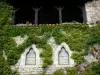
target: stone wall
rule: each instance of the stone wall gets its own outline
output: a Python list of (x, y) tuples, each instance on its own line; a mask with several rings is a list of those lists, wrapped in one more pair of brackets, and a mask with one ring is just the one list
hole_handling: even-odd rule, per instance
[(66, 71), (66, 67), (57, 67), (54, 65), (51, 66), (44, 69), (41, 67), (23, 67), (25, 68), (19, 67), (18, 70), (21, 75), (39, 75), (39, 73), (41, 73), (45, 71), (47, 71), (45, 72), (49, 75), (53, 75), (53, 72), (57, 70), (58, 69), (64, 69), (62, 70)]
[(95, 0), (97, 1), (92, 1), (85, 4), (86, 16), (87, 20), (87, 24), (91, 24), (94, 23), (94, 24), (98, 21), (100, 21), (100, 0)]
[[(62, 70), (66, 71), (66, 68), (73, 67), (75, 64), (73, 59), (71, 58), (72, 52), (69, 47), (65, 42), (62, 42), (61, 45), (57, 45), (55, 42), (54, 38), (52, 36), (48, 41), (47, 43), (52, 47), (53, 53), (53, 57), (52, 55), (53, 60), (53, 64), (44, 69), (43, 70), (40, 58), (40, 53), (42, 49), (40, 47), (40, 49), (35, 47), (37, 46), (34, 44), (29, 47), (26, 49), (25, 48), (25, 52), (21, 54), (21, 56), (17, 64), (13, 66), (12, 65), (12, 69), (17, 69), (20, 74), (23, 75), (37, 75), (42, 72), (44, 72), (50, 75), (50, 74), (54, 74), (52, 73), (58, 69), (64, 69)], [(69, 64), (65, 65), (59, 65), (58, 62), (58, 53), (61, 49), (63, 46), (69, 54)], [(26, 54), (27, 54), (30, 48), (33, 48), (35, 53), (36, 53), (36, 65), (25, 65)], [(17, 38), (19, 38), (18, 36)]]

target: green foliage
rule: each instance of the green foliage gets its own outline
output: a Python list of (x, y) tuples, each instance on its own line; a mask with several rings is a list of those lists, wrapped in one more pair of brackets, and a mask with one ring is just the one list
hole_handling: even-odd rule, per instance
[(99, 32), (100, 26), (100, 25), (98, 25), (94, 27), (90, 27), (89, 29), (89, 33), (91, 36), (92, 37), (99, 37), (100, 35), (100, 30)]
[(88, 66), (83, 74), (84, 75), (100, 75), (100, 62), (96, 63), (98, 62), (94, 63), (96, 62), (93, 63), (89, 66)]
[[(40, 48), (41, 46), (44, 50), (43, 56), (44, 55), (43, 57), (44, 59), (43, 63), (44, 67), (43, 65), (44, 68), (47, 67), (47, 66), (52, 64), (53, 63), (52, 58), (52, 51), (51, 47), (47, 44), (44, 38), (40, 38), (33, 34), (34, 35), (29, 35), (28, 39), (26, 40), (25, 41), (22, 45), (20, 45), (17, 47), (15, 42), (13, 38), (11, 37), (2, 37), (0, 40), (1, 44), (0, 42), (1, 47), (0, 45), (0, 49), (2, 52), (3, 47), (6, 52), (7, 57), (7, 61), (8, 65), (12, 65), (16, 64), (22, 52), (24, 52), (25, 48), (26, 48), (31, 45), (34, 44), (38, 45), (36, 46)], [(3, 75), (9, 75), (14, 74), (15, 75), (15, 74), (16, 73), (16, 75), (19, 75), (18, 74), (15, 72), (10, 71), (10, 66), (6, 66), (3, 61), (1, 61), (4, 65), (4, 70), (5, 68), (4, 72), (2, 69), (1, 72), (2, 70), (4, 74), (0, 73)], [(49, 55), (51, 56), (48, 56)]]
[(41, 66), (45, 68), (46, 67), (49, 65), (51, 65), (53, 63), (52, 56), (52, 47), (51, 49), (50, 45), (46, 44), (47, 45), (43, 45), (45, 46), (41, 48), (45, 48), (44, 49), (40, 55), (43, 59), (44, 64)]
[[(67, 29), (63, 31), (66, 31), (66, 40), (65, 40), (69, 45), (71, 48), (71, 50), (76, 51), (80, 51), (85, 48), (85, 44), (89, 37), (88, 31), (88, 27), (84, 29), (81, 29), (84, 27), (78, 27), (77, 26), (73, 27), (75, 26), (71, 27), (73, 28), (69, 27), (69, 30)], [(76, 27), (77, 27), (76, 29), (75, 27)]]
[(0, 52), (0, 75), (20, 75), (16, 72), (18, 71), (15, 72), (12, 72), (10, 65), (8, 63), (4, 58), (1, 51)]
[(65, 75), (64, 71), (61, 69), (56, 70), (53, 74), (54, 75)]
[[(100, 62), (96, 63), (92, 63), (90, 66), (86, 67), (86, 70), (82, 72), (80, 73), (82, 74), (79, 74), (76, 68), (71, 68), (67, 69), (67, 71), (66, 75), (100, 75)], [(54, 72), (54, 75), (65, 75), (63, 71), (64, 70), (58, 70)]]
[(86, 68), (85, 73), (84, 71), (82, 75), (96, 75), (94, 71), (92, 70), (91, 66), (90, 66)]
[[(75, 51), (75, 53), (73, 53), (72, 58), (75, 60), (76, 64), (77, 65), (82, 63), (85, 62), (83, 56), (89, 52), (90, 52), (89, 47), (93, 45), (99, 43), (100, 45), (100, 25), (93, 27), (89, 28), (88, 25), (84, 24), (77, 24), (67, 25), (69, 24), (64, 25), (60, 25), (56, 26), (52, 25), (48, 26), (44, 25), (45, 26), (27, 27), (14, 27), (10, 25), (11, 23), (11, 16), (13, 12), (12, 8), (13, 7), (4, 2), (7, 0), (4, 0), (0, 1), (0, 58), (0, 74), (3, 75), (18, 75), (16, 71), (11, 72), (10, 65), (13, 65), (17, 63), (18, 59), (19, 59), (22, 52), (24, 52), (25, 49), (33, 44), (36, 44), (37, 48), (42, 48), (43, 50), (40, 55), (43, 59), (43, 62), (42, 67), (45, 68), (53, 63), (52, 56), (52, 48), (47, 43), (48, 37), (49, 39), (52, 35), (55, 39), (57, 44), (61, 44), (62, 42), (66, 42), (68, 44), (72, 51)], [(100, 63), (95, 63), (97, 64), (93, 64), (93, 66), (88, 67), (84, 73), (82, 74), (85, 75), (99, 75), (100, 73), (99, 68), (100, 70)], [(22, 44), (17, 47), (16, 43), (15, 42), (12, 37), (20, 36), (24, 36), (22, 35), (28, 35), (28, 39), (25, 40), (23, 44)], [(73, 68), (68, 70), (67, 75), (77, 75), (76, 69)], [(54, 75), (65, 75), (63, 71), (61, 69), (54, 72)], [(6, 52), (7, 60), (6, 62), (2, 55), (3, 49)], [(29, 24), (28, 21), (27, 24)], [(43, 75), (42, 73), (41, 75)]]
[(11, 37), (9, 37), (5, 38), (5, 40), (4, 44), (5, 42), (4, 46), (6, 53), (8, 59), (7, 60), (10, 66), (11, 65), (15, 65), (13, 64), (17, 63), (18, 59), (19, 59), (22, 52), (24, 52), (25, 49), (33, 44), (36, 44), (38, 46), (36, 47), (43, 48), (43, 50), (41, 54), (41, 56), (43, 59), (43, 68), (45, 66), (46, 68), (49, 64), (50, 66), (53, 62), (52, 57), (52, 51), (51, 47), (47, 44), (45, 38), (39, 37), (34, 34), (32, 34), (27, 37), (29, 38), (25, 40), (23, 44), (22, 44), (17, 47), (17, 46), (13, 38)]
[(49, 65), (50, 65), (54, 62), (53, 61), (50, 57), (52, 56), (48, 57), (43, 57), (46, 58), (42, 61), (48, 64)]
[[(6, 60), (5, 60), (3, 56), (4, 44), (5, 44), (4, 41), (5, 41), (3, 36), (0, 36), (0, 75), (12, 75), (12, 72), (10, 66)], [(14, 74), (16, 75), (16, 73)]]
[[(26, 48), (32, 44), (36, 44), (38, 46), (36, 47), (43, 48), (43, 50), (41, 54), (39, 55), (44, 58), (43, 61), (44, 62), (46, 61), (46, 63), (45, 63), (42, 65), (47, 64), (47, 61), (47, 60), (45, 60), (50, 58), (49, 62), (52, 62), (52, 50), (50, 46), (48, 45), (47, 44), (47, 39), (51, 37), (52, 35), (55, 39), (57, 44), (61, 44), (62, 42), (66, 42), (73, 51), (77, 51), (76, 55), (73, 54), (72, 58), (76, 61), (77, 64), (79, 64), (85, 61), (83, 57), (88, 50), (85, 50), (84, 52), (81, 50), (86, 49), (87, 43), (90, 39), (91, 38), (92, 38), (96, 35), (97, 37), (96, 32), (99, 34), (99, 27), (97, 27), (95, 31), (91, 32), (94, 29), (92, 28), (88, 28), (88, 26), (87, 25), (83, 25), (81, 24), (77, 25), (73, 24), (74, 25), (64, 25), (54, 26), (56, 27), (52, 26), (44, 26), (46, 25), (39, 27), (17, 27), (7, 26), (7, 25), (3, 27), (3, 30), (5, 31), (2, 31), (5, 36), (9, 38), (6, 39), (12, 38), (11, 37), (27, 35), (30, 37), (23, 43), (25, 44), (21, 45), (17, 48), (16, 47), (16, 46), (13, 41), (10, 41), (14, 44), (7, 43), (13, 46), (9, 46), (8, 48), (10, 48), (8, 51), (10, 50), (9, 54), (10, 53), (12, 53), (14, 55), (12, 51), (11, 52), (11, 49), (12, 48), (12, 49), (12, 50), (16, 51), (16, 54), (19, 54), (14, 56), (17, 58), (15, 58), (17, 60), (15, 60), (13, 59), (13, 60), (9, 60), (9, 61), (13, 61), (17, 62), (18, 57), (19, 58), (21, 53), (23, 52), (25, 48)], [(81, 52), (83, 52), (83, 54), (78, 54)], [(13, 57), (7, 56), (10, 58), (11, 58)], [(77, 56), (77, 58), (75, 57), (73, 56)], [(14, 48), (13, 50), (13, 48), (12, 47), (15, 47)], [(7, 49), (6, 46), (5, 48)], [(7, 50), (5, 51), (7, 52)]]
[(3, 55), (2, 51), (3, 52), (4, 49), (5, 51), (4, 43), (5, 45), (5, 38), (7, 37), (1, 35), (4, 35), (4, 30), (2, 28), (4, 25), (12, 23), (11, 22), (11, 18), (12, 10), (12, 6), (11, 6), (4, 2), (7, 0), (1, 0), (0, 3), (0, 75), (18, 75), (17, 72), (13, 74), (12, 70), (11, 70), (10, 66), (6, 60), (4, 59)]
[(45, 68), (49, 65), (48, 64), (43, 62), (42, 67)]
[(78, 75), (78, 73), (76, 69), (75, 68), (71, 68), (67, 70), (67, 74), (65, 75)]
[(4, 2), (0, 2), (0, 28), (5, 25), (7, 24), (11, 24), (11, 16), (13, 11), (12, 10), (12, 6), (11, 6)]
[(4, 44), (5, 42), (4, 46), (7, 57), (7, 60), (10, 65), (13, 63), (14, 64), (17, 62), (18, 56), (17, 57), (18, 51), (16, 50), (17, 48), (16, 47), (16, 43), (15, 42), (12, 38), (8, 37), (7, 38), (3, 38), (5, 39)]
[[(2, 55), (0, 55), (0, 73), (1, 75), (6, 75), (8, 73), (8, 75), (10, 75), (11, 72), (9, 70), (10, 68), (6, 65), (5, 59), (3, 57), (1, 57)], [(2, 54), (1, 51), (0, 54)], [(6, 74), (5, 74), (6, 71)], [(6, 68), (8, 68), (6, 69)], [(7, 70), (8, 69), (8, 70)]]
[(95, 44), (100, 44), (100, 30), (99, 32), (100, 28), (100, 25), (97, 25), (97, 26), (90, 28), (89, 29), (89, 34), (90, 36), (86, 43), (86, 48), (87, 52), (91, 52), (90, 47), (91, 47)]
[(46, 75), (48, 74), (39, 73), (39, 75)]
[[(74, 25), (66, 25), (52, 26), (54, 25), (50, 26), (44, 26), (46, 25), (39, 27), (15, 27), (7, 25), (3, 26), (2, 29), (3, 30), (0, 30), (1, 33), (0, 33), (2, 36), (0, 40), (1, 41), (0, 44), (1, 51), (4, 50), (5, 50), (7, 57), (8, 58), (7, 61), (9, 65), (13, 65), (17, 62), (20, 57), (21, 53), (24, 52), (25, 49), (33, 44), (36, 44), (37, 48), (42, 48), (43, 50), (40, 55), (43, 59), (43, 62), (42, 67), (45, 68), (49, 65), (51, 65), (53, 63), (52, 56), (52, 49), (47, 43), (48, 37), (49, 39), (52, 35), (55, 39), (57, 44), (61, 44), (62, 42), (66, 42), (68, 44), (72, 51), (75, 51), (75, 53), (73, 53), (72, 58), (75, 60), (76, 64), (77, 65), (83, 63), (85, 61), (83, 57), (87, 52), (88, 54), (88, 51), (86, 47), (93, 44), (98, 43), (99, 43), (100, 27), (98, 26), (93, 28), (89, 28), (87, 25), (83, 25), (81, 24), (77, 25), (73, 24)], [(25, 40), (23, 44), (22, 44), (17, 47), (15, 42), (12, 38), (12, 37), (21, 36), (25, 36), (23, 35), (28, 35), (28, 39)], [(4, 47), (3, 45), (4, 43)]]
[(100, 37), (94, 37), (92, 38), (87, 41), (87, 45), (90, 45), (91, 46), (95, 44), (100, 44)]
[(100, 62), (98, 63), (94, 63), (92, 67), (92, 70), (95, 71), (96, 75), (99, 75), (100, 73)]
[(85, 60), (82, 54), (80, 53), (73, 53), (72, 57), (75, 61), (77, 64), (76, 65), (80, 64), (84, 62), (85, 62)]
[(90, 37), (88, 41), (87, 40), (87, 45), (91, 45), (91, 47), (94, 43), (95, 44), (99, 43), (100, 45), (100, 33), (99, 29), (100, 31), (100, 26), (99, 25), (92, 28), (89, 28), (89, 33)]

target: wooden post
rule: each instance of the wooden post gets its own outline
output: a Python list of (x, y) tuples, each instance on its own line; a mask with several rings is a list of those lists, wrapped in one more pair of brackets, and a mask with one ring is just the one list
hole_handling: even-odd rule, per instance
[(14, 7), (13, 9), (12, 20), (12, 25), (16, 24), (15, 23), (15, 15), (16, 11), (20, 10), (18, 9), (20, 8), (15, 9)]
[(62, 13), (63, 7), (56, 7), (56, 8), (59, 12), (59, 24), (62, 24)]
[(38, 8), (33, 8), (33, 9), (35, 12), (35, 23), (37, 26), (38, 22), (38, 12), (41, 8), (42, 7)]
[(86, 12), (85, 5), (81, 7), (79, 6), (78, 6), (82, 11), (83, 23), (87, 23), (87, 16)]

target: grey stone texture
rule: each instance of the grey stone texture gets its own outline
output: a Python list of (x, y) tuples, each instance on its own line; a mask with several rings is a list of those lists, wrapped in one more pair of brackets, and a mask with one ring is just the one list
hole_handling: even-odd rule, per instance
[(86, 16), (87, 24), (97, 24), (95, 23), (100, 22), (100, 0), (95, 0), (97, 1), (93, 0), (95, 1), (87, 2), (85, 5)]

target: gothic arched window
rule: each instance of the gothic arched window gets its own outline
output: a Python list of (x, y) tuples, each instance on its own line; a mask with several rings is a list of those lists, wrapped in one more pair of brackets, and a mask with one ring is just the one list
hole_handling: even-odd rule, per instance
[(26, 65), (35, 65), (36, 63), (36, 54), (33, 49), (34, 48), (30, 48), (29, 52), (26, 54)]
[(64, 47), (63, 46), (58, 54), (58, 64), (60, 65), (64, 65), (69, 64), (69, 55), (67, 51), (66, 51)]

